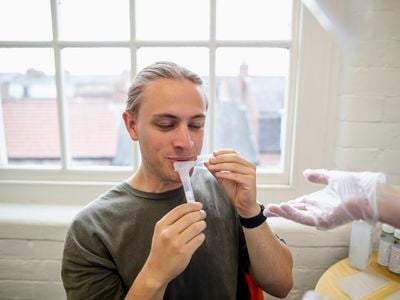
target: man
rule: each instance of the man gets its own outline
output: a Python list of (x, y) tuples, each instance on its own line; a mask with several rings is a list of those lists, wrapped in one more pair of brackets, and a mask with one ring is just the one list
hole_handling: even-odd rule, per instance
[[(91, 203), (75, 218), (68, 232), (65, 244), (62, 271), (63, 282), (69, 299), (157, 299), (249, 299), (249, 293), (243, 272), (248, 272), (262, 289), (273, 295), (284, 297), (292, 287), (292, 258), (288, 249), (270, 230), (256, 201), (256, 168), (233, 150), (214, 151), (214, 157), (205, 164), (205, 169), (196, 168), (192, 173), (193, 190), (197, 203), (187, 203), (179, 176), (172, 166), (175, 161), (195, 160), (202, 148), (207, 105), (201, 79), (192, 72), (173, 63), (161, 62), (145, 68), (138, 74), (129, 91), (126, 111), (122, 115), (132, 140), (139, 142), (142, 159), (140, 166), (132, 176)], [(241, 222), (250, 228), (242, 229), (237, 214), (241, 216)]]

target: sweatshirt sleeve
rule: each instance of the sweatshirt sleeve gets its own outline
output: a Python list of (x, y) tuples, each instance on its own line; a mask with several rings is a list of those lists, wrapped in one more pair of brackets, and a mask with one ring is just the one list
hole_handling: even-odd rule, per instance
[(89, 222), (85, 222), (81, 220), (75, 220), (69, 228), (64, 246), (61, 275), (68, 299), (74, 300), (79, 299), (124, 299), (127, 289), (117, 270), (117, 268), (111, 256), (94, 229), (94, 226)]

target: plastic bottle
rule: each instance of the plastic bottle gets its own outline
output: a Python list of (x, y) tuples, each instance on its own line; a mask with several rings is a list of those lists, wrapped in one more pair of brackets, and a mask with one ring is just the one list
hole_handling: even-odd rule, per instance
[(350, 241), (349, 252), (349, 256), (348, 260), (350, 266), (359, 270), (363, 270), (367, 268), (369, 263), (372, 251), (373, 245), (373, 227), (365, 221), (359, 220), (352, 222), (352, 228)]
[(387, 267), (388, 267), (389, 263), (390, 254), (392, 245), (394, 241), (394, 227), (383, 223), (382, 228), (382, 232), (379, 241), (379, 246), (378, 250), (377, 263), (382, 266)]
[(388, 267), (390, 271), (396, 274), (400, 274), (400, 229), (396, 229), (394, 232), (394, 243), (392, 244), (389, 261), (389, 265)]

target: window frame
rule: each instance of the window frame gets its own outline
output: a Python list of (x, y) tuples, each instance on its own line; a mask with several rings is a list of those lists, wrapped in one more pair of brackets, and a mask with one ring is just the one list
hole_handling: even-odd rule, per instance
[[(0, 41), (0, 48), (42, 48), (42, 47), (54, 49), (55, 73), (61, 154), (61, 167), (36, 166), (30, 167), (6, 165), (0, 167), (0, 187), (4, 192), (7, 201), (18, 201), (23, 195), (14, 189), (22, 184), (34, 203), (48, 197), (46, 192), (40, 192), (39, 186), (46, 189), (51, 193), (57, 194), (55, 202), (68, 202), (69, 196), (62, 191), (70, 191), (74, 188), (85, 189), (83, 195), (78, 195), (77, 203), (86, 203), (93, 198), (84, 198), (89, 195), (95, 196), (125, 178), (130, 176), (140, 161), (138, 145), (134, 144), (133, 155), (134, 161), (132, 167), (73, 167), (67, 159), (71, 157), (69, 150), (66, 101), (64, 94), (61, 49), (73, 47), (122, 47), (131, 49), (131, 75), (137, 74), (137, 51), (142, 47), (183, 47), (188, 46), (205, 47), (209, 49), (209, 100), (208, 117), (209, 123), (208, 150), (213, 149), (215, 124), (216, 80), (215, 68), (216, 64), (216, 52), (219, 47), (271, 47), (286, 48), (290, 50), (290, 66), (285, 104), (286, 112), (282, 127), (285, 132), (285, 146), (282, 152), (283, 172), (257, 170), (258, 199), (266, 199), (270, 202), (277, 202), (307, 190), (307, 186), (302, 182), (301, 171), (307, 167), (332, 165), (330, 146), (333, 140), (334, 132), (333, 120), (328, 111), (334, 109), (332, 103), (334, 87), (337, 83), (336, 77), (338, 61), (338, 52), (330, 37), (320, 26), (299, 0), (293, 0), (292, 35), (291, 40), (245, 41), (216, 41), (216, 0), (210, 0), (210, 29), (209, 40), (203, 41), (138, 41), (135, 37), (135, 0), (129, 0), (130, 10), (130, 39), (126, 41), (63, 41), (59, 39), (59, 14), (57, 0), (50, 0), (51, 4), (53, 36), (52, 41)], [(319, 74), (318, 81), (323, 88), (313, 89), (313, 78), (308, 77), (309, 72)], [(302, 113), (310, 111), (320, 113), (318, 117), (311, 120), (301, 117)], [(316, 37), (323, 42), (315, 42)], [(0, 113), (0, 121), (3, 121)], [(310, 135), (310, 127), (313, 139)], [(30, 189), (35, 193), (29, 193)], [(317, 104), (318, 108), (313, 107)]]

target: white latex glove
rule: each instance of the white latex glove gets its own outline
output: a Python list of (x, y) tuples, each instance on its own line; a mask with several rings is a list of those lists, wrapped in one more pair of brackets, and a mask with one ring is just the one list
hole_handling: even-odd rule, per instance
[(381, 173), (361, 172), (330, 171), (322, 169), (314, 170), (308, 169), (303, 172), (303, 174), (309, 182), (325, 184), (327, 186), (321, 190), (281, 204), (269, 204), (263, 213), (267, 216), (280, 216), (305, 225), (315, 226), (319, 229), (328, 229), (336, 227), (354, 220), (362, 219), (372, 223), (376, 223), (378, 219), (378, 207), (376, 193), (377, 183), (385, 183), (385, 176)]

